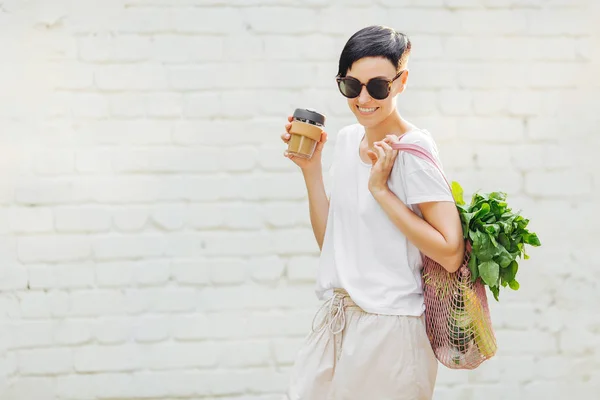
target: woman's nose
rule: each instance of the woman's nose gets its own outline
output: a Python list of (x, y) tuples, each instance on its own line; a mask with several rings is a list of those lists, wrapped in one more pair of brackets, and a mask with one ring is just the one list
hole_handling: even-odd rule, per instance
[(367, 90), (366, 86), (362, 86), (359, 96), (358, 100), (359, 104), (364, 104), (368, 103), (371, 99), (371, 98)]

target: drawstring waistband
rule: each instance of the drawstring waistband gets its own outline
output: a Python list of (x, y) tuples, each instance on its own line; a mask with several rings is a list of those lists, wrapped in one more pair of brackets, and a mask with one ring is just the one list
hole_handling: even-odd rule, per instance
[[(320, 332), (326, 327), (332, 334), (336, 335), (342, 332), (345, 328), (346, 320), (345, 310), (349, 308), (354, 308), (359, 309), (344, 289), (335, 289), (333, 296), (323, 303), (313, 318), (312, 327), (313, 332)], [(318, 316), (324, 309), (328, 309), (326, 314), (317, 328), (315, 328), (315, 322)], [(336, 328), (339, 322), (339, 327)]]

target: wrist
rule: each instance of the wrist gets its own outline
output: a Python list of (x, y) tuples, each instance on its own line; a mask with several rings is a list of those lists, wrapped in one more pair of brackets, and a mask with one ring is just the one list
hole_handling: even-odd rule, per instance
[(374, 188), (370, 189), (370, 191), (373, 197), (378, 201), (383, 198), (387, 197), (391, 192), (388, 186), (386, 184), (386, 186), (379, 188)]
[(302, 173), (305, 178), (315, 176), (321, 176), (322, 174), (322, 167), (321, 163), (317, 163), (316, 165), (312, 165), (301, 169)]

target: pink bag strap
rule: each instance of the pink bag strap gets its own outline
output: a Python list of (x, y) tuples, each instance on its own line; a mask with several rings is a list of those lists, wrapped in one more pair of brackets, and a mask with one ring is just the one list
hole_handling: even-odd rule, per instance
[(401, 151), (405, 151), (429, 162), (434, 165), (443, 177), (452, 192), (452, 188), (445, 175), (441, 167), (437, 161), (427, 150), (420, 146), (413, 144), (403, 144), (398, 142), (391, 145), (393, 149)]

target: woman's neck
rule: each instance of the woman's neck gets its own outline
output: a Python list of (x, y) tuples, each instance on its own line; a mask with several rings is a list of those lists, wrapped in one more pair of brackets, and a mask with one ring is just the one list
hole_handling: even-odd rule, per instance
[(399, 136), (415, 128), (415, 126), (404, 120), (397, 111), (375, 126), (365, 128), (365, 137), (369, 149), (373, 148), (373, 143), (385, 139), (386, 136), (391, 134)]

